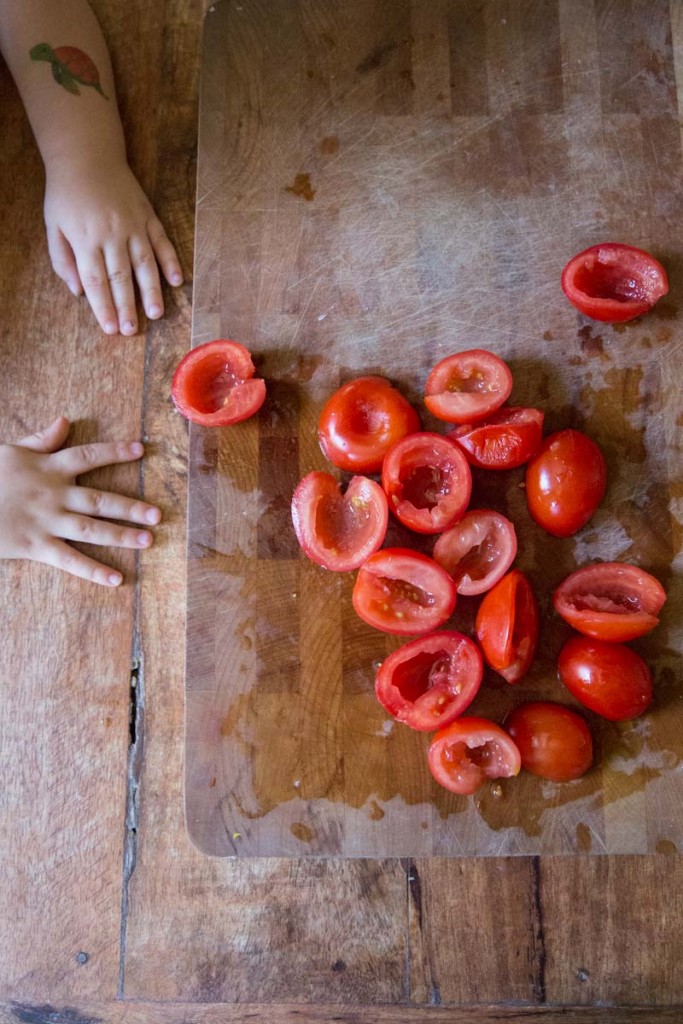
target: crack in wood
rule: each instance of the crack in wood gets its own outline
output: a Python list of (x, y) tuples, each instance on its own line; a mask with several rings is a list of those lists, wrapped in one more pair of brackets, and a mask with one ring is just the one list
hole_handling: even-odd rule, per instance
[(534, 1001), (539, 1004), (544, 1004), (546, 1000), (546, 954), (541, 884), (541, 862), (539, 856), (533, 856), (531, 860), (531, 890), (530, 907), (532, 919), (531, 924), (532, 937), (531, 944), (532, 990)]
[(126, 940), (129, 899), (129, 886), (136, 866), (137, 854), (137, 835), (139, 816), (140, 779), (144, 741), (144, 681), (143, 660), (140, 648), (139, 630), (136, 624), (133, 642), (133, 654), (131, 662), (130, 687), (130, 741), (128, 751), (125, 824), (123, 858), (119, 973), (117, 989), (117, 998), (124, 998)]
[(11, 1001), (10, 1006), (10, 1012), (15, 1019), (23, 1024), (104, 1024), (103, 1018), (81, 1013), (78, 1009), (69, 1007), (58, 1009), (50, 1004), (27, 1004)]

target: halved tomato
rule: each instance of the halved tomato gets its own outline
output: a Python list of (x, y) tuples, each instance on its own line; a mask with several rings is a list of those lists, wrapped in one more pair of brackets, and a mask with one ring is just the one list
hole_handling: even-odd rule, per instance
[(461, 717), (437, 733), (428, 750), (428, 763), (431, 773), (438, 783), (452, 792), (463, 795), (470, 795), (480, 788), (487, 779), (517, 776), (521, 767), (520, 753), (511, 737), (499, 726), (489, 720), (477, 717)]
[(662, 264), (646, 251), (623, 243), (602, 243), (588, 248), (574, 256), (564, 268), (561, 280), (562, 287), (569, 301), (584, 315), (601, 322), (621, 322), (630, 320), (646, 312), (668, 292), (667, 274)]
[(518, 570), (513, 570), (502, 578), (484, 597), (477, 614), (475, 625), (475, 631), (487, 664), (511, 684), (515, 684), (526, 674), (534, 658), (538, 639), (539, 621), (538, 606), (528, 579)]
[(355, 612), (368, 624), (380, 630), (394, 634), (407, 635), (426, 633), (441, 627), (451, 615), (455, 606), (457, 594), (454, 582), (448, 574), (428, 556), (403, 548), (386, 548), (375, 553), (361, 566), (353, 590), (352, 599)]
[(554, 536), (566, 537), (574, 534), (588, 522), (602, 499), (606, 488), (606, 467), (604, 458), (597, 444), (584, 433), (571, 429), (566, 429), (546, 437), (527, 465), (525, 480), (527, 505), (531, 516), (539, 525)]
[(561, 782), (574, 780), (587, 772), (593, 762), (593, 746), (591, 733), (584, 719), (574, 709), (550, 702), (527, 702), (517, 707), (507, 716), (504, 725), (519, 749), (523, 768), (533, 774), (549, 780)]
[(565, 579), (554, 592), (553, 603), (557, 613), (579, 632), (598, 639), (619, 642), (632, 640), (652, 630), (658, 623), (658, 616), (666, 598), (666, 593), (657, 579), (644, 570), (630, 564), (607, 562), (587, 566), (577, 570)]
[(519, 467), (527, 462), (541, 443), (544, 415), (542, 411), (534, 408), (505, 406), (480, 422), (460, 425), (447, 435), (461, 447), (470, 464), (484, 469), (503, 470)]
[(470, 638), (456, 631), (442, 631), (418, 638), (402, 646), (387, 657), (378, 670), (375, 683), (376, 694), (383, 707), (400, 722), (418, 731), (433, 731), (450, 723), (470, 705), (480, 687), (483, 673), (483, 664), (480, 650)]
[(380, 548), (386, 533), (388, 521), (388, 507), (386, 497), (381, 487), (374, 481), (362, 476), (354, 476), (348, 485), (345, 494), (341, 494), (340, 484), (332, 474), (316, 471), (303, 478), (297, 486), (292, 499), (292, 519), (298, 541), (307, 556), (321, 566), (334, 571), (347, 571), (357, 569), (372, 554)]
[(425, 385), (425, 405), (434, 416), (451, 423), (470, 423), (484, 418), (502, 406), (511, 393), (513, 381), (511, 372), (506, 364), (496, 355), (488, 350), (474, 349), (453, 354), (441, 360), (431, 371)]
[(507, 572), (515, 557), (517, 550), (516, 532), (513, 523), (501, 514), (491, 510), (471, 510), (457, 524), (439, 536), (435, 544), (433, 554), (434, 559), (455, 581), (458, 593), (465, 595), (478, 595), (490, 589)]
[(265, 400), (266, 388), (264, 380), (254, 378), (255, 370), (250, 353), (244, 345), (231, 340), (217, 339), (198, 346), (187, 353), (179, 363), (174, 373), (171, 386), (172, 398), (179, 412), (188, 419), (200, 425), (209, 427), (230, 425), (243, 421), (256, 413)]
[(442, 435), (429, 432), (419, 432), (404, 437), (391, 447), (385, 457), (382, 469), (382, 485), (387, 495), (392, 513), (407, 527), (422, 534), (442, 532), (462, 517), (469, 502), (472, 484), (470, 468), (462, 452), (455, 443)]
[(563, 683), (574, 697), (592, 711), (611, 721), (623, 721), (638, 717), (650, 706), (653, 694), (652, 675), (646, 663), (637, 653), (625, 645), (582, 636), (574, 636), (563, 646), (558, 659), (558, 670)]

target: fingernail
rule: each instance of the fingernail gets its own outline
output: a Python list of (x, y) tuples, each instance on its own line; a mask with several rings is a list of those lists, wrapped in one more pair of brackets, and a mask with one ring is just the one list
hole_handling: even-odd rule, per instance
[(123, 329), (125, 334), (132, 334), (136, 332), (137, 326), (134, 322), (130, 321), (125, 321)]
[(163, 312), (162, 308), (158, 304), (154, 304), (149, 307), (148, 316), (153, 319), (159, 318)]
[(136, 457), (139, 457), (143, 454), (144, 450), (142, 443), (138, 442), (132, 442), (130, 445), (130, 454)]
[(140, 532), (137, 536), (137, 541), (140, 546), (144, 547), (149, 546), (152, 540), (151, 534), (147, 532)]
[(123, 578), (120, 573), (111, 573), (108, 578), (108, 583), (112, 586), (117, 586), (121, 584)]
[(113, 321), (107, 321), (105, 324), (104, 329), (107, 334), (117, 333), (118, 329), (117, 323)]
[(174, 285), (180, 285), (183, 281), (183, 277), (181, 273), (176, 271), (171, 274), (171, 283)]
[(68, 284), (69, 289), (74, 296), (75, 297), (79, 297), (81, 293), (78, 287), (73, 281)]
[(145, 519), (148, 523), (153, 524), (158, 524), (160, 520), (161, 516), (160, 511), (155, 508), (151, 508), (146, 511), (145, 515)]

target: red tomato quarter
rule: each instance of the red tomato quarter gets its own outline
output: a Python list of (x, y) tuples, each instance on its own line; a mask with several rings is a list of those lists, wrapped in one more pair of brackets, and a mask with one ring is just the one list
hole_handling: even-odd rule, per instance
[(538, 639), (539, 621), (538, 606), (528, 579), (518, 570), (513, 570), (501, 579), (485, 596), (478, 610), (475, 625), (475, 632), (487, 664), (511, 684), (516, 683), (526, 674), (534, 658)]
[(461, 447), (469, 463), (477, 467), (495, 470), (504, 470), (518, 467), (527, 462), (541, 443), (544, 414), (539, 409), (518, 407), (503, 407), (486, 419), (477, 423), (462, 424), (447, 435)]
[(249, 351), (240, 343), (229, 340), (215, 340), (203, 344), (193, 349), (185, 355), (176, 368), (171, 387), (173, 401), (181, 414), (197, 424), (208, 427), (232, 425), (248, 418), (258, 411), (265, 399), (266, 389), (264, 380), (253, 378), (255, 370)]
[(425, 385), (425, 404), (432, 414), (442, 420), (452, 423), (470, 423), (488, 416), (504, 404), (512, 390), (512, 375), (507, 365), (495, 354), (486, 350), (476, 349), (457, 353), (442, 359), (431, 371)]
[(612, 721), (621, 721), (635, 718), (642, 714), (651, 703), (653, 688), (652, 677), (648, 666), (636, 652), (622, 644), (603, 641), (576, 635), (563, 646), (558, 659), (559, 674), (565, 686), (583, 705), (599, 715)]
[(400, 722), (418, 731), (433, 731), (450, 723), (470, 705), (480, 687), (483, 671), (482, 657), (476, 645), (469, 637), (454, 631), (442, 631), (412, 640), (389, 655), (377, 671), (375, 687), (378, 700), (389, 713)]
[(420, 430), (421, 425), (417, 412), (389, 381), (379, 376), (366, 376), (352, 380), (340, 388), (329, 398), (320, 415), (318, 429), (320, 445), (327, 458), (336, 466), (348, 472), (367, 473), (380, 472), (385, 454), (395, 442), (406, 435)]
[(593, 440), (579, 431), (568, 429), (548, 436), (528, 463), (526, 473), (526, 498), (530, 515), (544, 529), (556, 537), (566, 537), (574, 534), (586, 524), (601, 501), (606, 489), (606, 467), (602, 453)]
[(379, 484), (363, 476), (353, 476), (343, 496), (338, 481), (329, 473), (316, 471), (309, 474), (300, 481), (294, 493), (292, 501), (292, 518), (298, 541), (307, 556), (320, 565), (330, 570), (345, 571), (357, 569), (372, 554), (380, 548), (386, 533), (388, 521), (388, 508), (385, 494)]
[(458, 593), (469, 596), (483, 593), (494, 585), (507, 572), (515, 557), (517, 550), (517, 541), (514, 526), (507, 518), (492, 510), (471, 510), (456, 525), (442, 534), (435, 543), (433, 557), (455, 581)]
[(607, 562), (583, 567), (566, 578), (554, 592), (553, 603), (557, 613), (580, 633), (599, 639), (615, 642), (629, 641), (645, 634), (657, 626), (659, 613), (666, 598), (665, 592), (658, 580), (644, 570), (628, 564)]
[(578, 713), (562, 705), (542, 701), (523, 704), (513, 710), (506, 719), (504, 725), (519, 749), (523, 768), (533, 774), (549, 780), (561, 782), (577, 779), (588, 771), (593, 761), (593, 747), (591, 734), (586, 723)]
[(449, 575), (429, 557), (405, 548), (386, 548), (375, 553), (361, 566), (354, 586), (352, 598), (355, 611), (368, 624), (382, 631), (403, 635), (427, 633), (439, 628), (447, 621), (454, 609), (457, 595), (455, 585)]
[(463, 516), (469, 502), (472, 484), (470, 467), (458, 446), (442, 435), (428, 432), (419, 432), (404, 437), (391, 447), (385, 457), (382, 470), (382, 485), (387, 495), (392, 512), (406, 527), (423, 534), (442, 532)]
[(521, 763), (520, 754), (515, 743), (505, 731), (493, 722), (477, 717), (462, 717), (436, 733), (428, 752), (428, 765), (436, 781), (452, 792), (464, 795), (470, 795), (480, 788), (487, 779), (516, 776), (520, 772)]
[(606, 322), (621, 322), (630, 320), (646, 312), (669, 291), (666, 271), (659, 261), (643, 250), (620, 243), (603, 243), (589, 248), (574, 256), (564, 268), (561, 281), (563, 290), (571, 303), (583, 314), (595, 320)]

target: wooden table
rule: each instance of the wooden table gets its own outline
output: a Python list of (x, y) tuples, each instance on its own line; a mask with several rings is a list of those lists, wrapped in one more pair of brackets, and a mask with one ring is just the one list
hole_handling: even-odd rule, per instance
[[(677, 851), (664, 849), (657, 855), (356, 861), (210, 859), (198, 853), (188, 838), (183, 817), (183, 714), (187, 431), (168, 400), (169, 377), (190, 340), (191, 287), (168, 293), (168, 316), (136, 339), (100, 337), (85, 306), (74, 302), (49, 270), (40, 217), (42, 170), (16, 93), (3, 67), (0, 237), (3, 376), (2, 439), (15, 439), (63, 411), (78, 421), (73, 439), (148, 437), (144, 465), (99, 474), (99, 479), (159, 503), (166, 513), (154, 547), (140, 556), (111, 557), (126, 572), (126, 587), (107, 594), (38, 565), (0, 565), (0, 590), (5, 616), (2, 651), (3, 698), (0, 725), (4, 913), (0, 927), (0, 1021), (86, 1021), (434, 1021), (679, 1021), (683, 1010), (681, 892), (683, 869)], [(132, 163), (177, 245), (188, 274), (192, 265), (198, 78), (202, 3), (137, 4), (124, 0), (113, 8), (96, 3), (113, 53)], [(677, 82), (683, 79), (683, 9), (679, 3), (623, 4), (672, 26)], [(563, 4), (587, 20), (610, 4)], [(615, 74), (636, 74), (614, 57)]]

